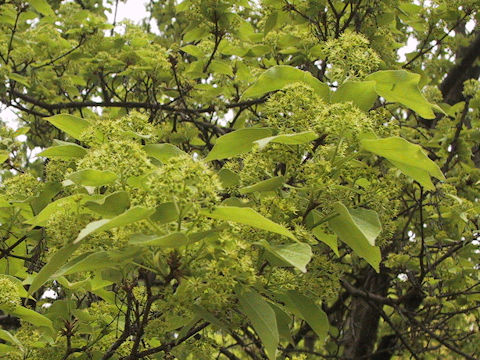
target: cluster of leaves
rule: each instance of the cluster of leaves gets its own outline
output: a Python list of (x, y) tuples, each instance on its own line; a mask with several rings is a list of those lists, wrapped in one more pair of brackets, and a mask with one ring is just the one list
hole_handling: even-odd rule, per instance
[[(399, 358), (436, 358), (444, 356), (472, 359), (479, 352), (478, 267), (480, 256), (474, 245), (478, 234), (480, 86), (475, 78), (478, 35), (465, 31), (465, 23), (478, 21), (478, 4), (474, 1), (434, 1), (420, 5), (408, 0), (303, 1), (269, 0), (262, 1), (198, 0), (151, 2), (149, 7), (161, 34), (151, 33), (149, 24), (138, 26), (125, 22), (121, 33), (106, 22), (107, 1), (14, 1), (0, 4), (0, 101), (17, 111), (21, 128), (15, 131), (1, 125), (0, 240), (0, 355), (10, 359), (207, 359), (221, 357), (230, 359)], [(395, 53), (410, 35), (420, 40), (419, 48), (400, 64)], [(452, 53), (470, 60), (463, 79), (451, 62)]]

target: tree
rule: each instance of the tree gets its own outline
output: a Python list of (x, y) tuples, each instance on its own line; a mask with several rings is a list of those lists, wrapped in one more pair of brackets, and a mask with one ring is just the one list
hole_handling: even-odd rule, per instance
[[(12, 129), (2, 120), (0, 150), (1, 171), (0, 200), (0, 357), (8, 359), (233, 359), (476, 359), (480, 353), (480, 287), (478, 250), (480, 162), (480, 57), (479, 4), (477, 0), (262, 0), (218, 0), (150, 1), (150, 19), (140, 26), (126, 22), (114, 28), (105, 16), (119, 1), (10, 0), (0, 2), (0, 102), (18, 116), (19, 129)], [(402, 60), (397, 49), (416, 39), (417, 47)], [(151, 21), (157, 21), (159, 32), (151, 31)]]

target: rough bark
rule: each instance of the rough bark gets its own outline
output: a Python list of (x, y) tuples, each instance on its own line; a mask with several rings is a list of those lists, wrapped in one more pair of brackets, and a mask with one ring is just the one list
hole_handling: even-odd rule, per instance
[(440, 89), (443, 95), (445, 102), (451, 105), (463, 100), (463, 96), (462, 94), (464, 81), (471, 79), (477, 79), (480, 75), (480, 66), (475, 65), (476, 61), (480, 56), (480, 31), (477, 31), (473, 40), (468, 47), (462, 49), (459, 54), (461, 59), (456, 65), (452, 67), (445, 78), (440, 85)]
[[(351, 310), (348, 323), (348, 328), (344, 337), (345, 344), (344, 359), (357, 359), (365, 357), (372, 353), (377, 339), (377, 333), (379, 322), (381, 316), (377, 308), (368, 303), (368, 301), (362, 297), (352, 297), (351, 306)], [(357, 287), (366, 291), (371, 294), (386, 297), (389, 285), (389, 277), (382, 272), (377, 274), (372, 268), (367, 268), (363, 279)]]

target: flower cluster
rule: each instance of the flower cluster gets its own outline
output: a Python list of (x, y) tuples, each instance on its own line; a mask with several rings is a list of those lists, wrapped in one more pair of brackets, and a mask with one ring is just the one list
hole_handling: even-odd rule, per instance
[(331, 64), (331, 68), (327, 71), (327, 75), (331, 81), (336, 81), (340, 83), (347, 79), (361, 79), (372, 72), (378, 69), (381, 61), (377, 53), (369, 47), (369, 41), (361, 34), (350, 31), (345, 31), (339, 38), (328, 40), (323, 46), (324, 57), (329, 64)]
[(20, 298), (18, 289), (15, 283), (11, 280), (4, 276), (0, 276), (0, 308), (6, 312), (10, 312), (15, 311), (16, 307), (20, 305)]
[(12, 177), (7, 179), (3, 182), (3, 185), (0, 189), (8, 200), (13, 201), (22, 201), (27, 199), (38, 194), (41, 184), (38, 179), (33, 176), (32, 174), (27, 172), (23, 174)]
[(137, 142), (129, 140), (118, 140), (116, 141), (110, 141), (90, 150), (87, 155), (77, 162), (77, 170), (89, 169), (93, 169), (105, 171), (111, 171), (117, 174), (118, 178), (117, 184), (112, 187), (116, 188), (126, 184), (127, 180), (131, 177), (140, 176), (154, 169), (146, 154)]
[(166, 161), (155, 171), (148, 177), (145, 183), (145, 188), (149, 190), (146, 202), (152, 206), (157, 206), (163, 203), (171, 202), (175, 203), (181, 218), (197, 215), (200, 208), (212, 208), (218, 201), (218, 193), (221, 188), (220, 181), (215, 173), (202, 161), (194, 160), (190, 155), (185, 155), (170, 158)]

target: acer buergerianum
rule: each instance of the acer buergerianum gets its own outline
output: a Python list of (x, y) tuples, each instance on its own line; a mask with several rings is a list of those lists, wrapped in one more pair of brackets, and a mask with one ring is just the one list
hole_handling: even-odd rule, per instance
[[(0, 2), (0, 99), (3, 109), (16, 115), (15, 126), (2, 116), (0, 131), (0, 358), (20, 360), (192, 359), (477, 359), (480, 355), (479, 205), (480, 165), (480, 58), (479, 1), (347, 0), (216, 0), (152, 1), (146, 5), (152, 17), (140, 25), (107, 22), (107, 12), (115, 11), (118, 1), (11, 0)], [(398, 51), (409, 42), (410, 52)]]

